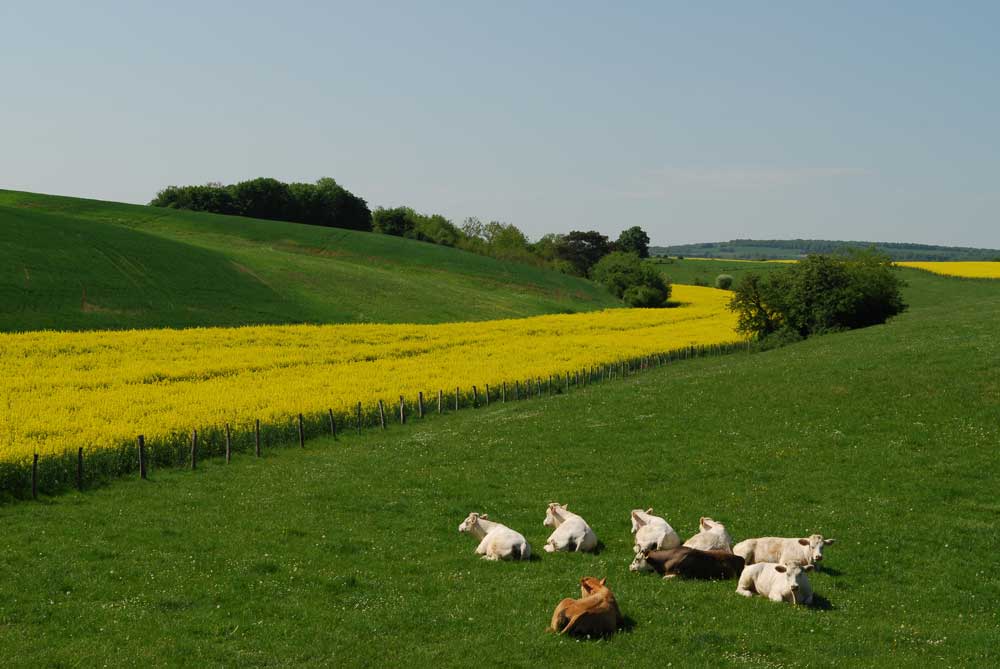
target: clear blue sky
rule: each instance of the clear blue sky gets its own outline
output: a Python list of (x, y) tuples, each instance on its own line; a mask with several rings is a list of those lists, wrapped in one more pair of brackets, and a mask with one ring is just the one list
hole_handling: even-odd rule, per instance
[(611, 235), (638, 223), (660, 244), (751, 237), (861, 239), (1000, 247), (1000, 2), (676, 3), (488, 3), (120, 2), (37, 2), (0, 5), (0, 128), (0, 187), (145, 203), (164, 185), (240, 180), (257, 176), (310, 181), (330, 175), (374, 206), (407, 205), (459, 221), (468, 216), (513, 222), (534, 238), (545, 232), (595, 228)]

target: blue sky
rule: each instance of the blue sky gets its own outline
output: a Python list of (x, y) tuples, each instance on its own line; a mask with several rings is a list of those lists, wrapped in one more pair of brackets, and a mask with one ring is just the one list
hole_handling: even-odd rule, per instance
[(861, 239), (1000, 247), (1000, 47), (1000, 3), (847, 2), (835, 3), (532, 3), (72, 2), (35, 1), (0, 6), (0, 63), (4, 82), (0, 108), (0, 187), (145, 203), (164, 185), (238, 180), (265, 175), (291, 181), (331, 176), (374, 206), (405, 205), (460, 221), (467, 216), (509, 221), (536, 237), (546, 232), (594, 228), (611, 235), (638, 223), (660, 244), (723, 240), (735, 237)]

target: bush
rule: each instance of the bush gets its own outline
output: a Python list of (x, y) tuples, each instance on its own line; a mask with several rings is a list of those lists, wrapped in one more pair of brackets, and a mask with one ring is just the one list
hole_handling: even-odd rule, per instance
[(612, 252), (601, 259), (592, 269), (592, 278), (605, 286), (617, 297), (622, 299), (631, 306), (646, 307), (661, 307), (665, 305), (670, 295), (670, 286), (654, 264), (642, 261), (636, 253)]
[(732, 286), (733, 282), (733, 277), (728, 274), (721, 274), (716, 277), (715, 282), (715, 287), (719, 289), (726, 290), (730, 290)]
[(734, 292), (729, 307), (738, 314), (737, 330), (761, 340), (785, 329), (799, 337), (878, 324), (906, 309), (901, 292), (905, 282), (896, 275), (889, 257), (871, 250), (838, 257), (813, 254), (786, 269), (774, 272), (765, 278), (755, 273), (745, 275)]

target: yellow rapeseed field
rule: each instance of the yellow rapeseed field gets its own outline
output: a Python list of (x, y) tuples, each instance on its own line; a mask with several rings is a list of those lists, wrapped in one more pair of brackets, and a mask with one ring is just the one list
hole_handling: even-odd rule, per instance
[(1000, 279), (1000, 262), (980, 261), (943, 261), (929, 262), (906, 261), (895, 263), (900, 266), (921, 269), (938, 274), (951, 276), (971, 278), (987, 278)]
[(35, 453), (46, 455), (84, 448), (107, 448), (133, 441), (140, 432), (153, 439), (193, 428), (217, 427), (229, 422), (243, 430), (256, 419), (266, 422), (288, 421), (300, 412), (349, 414), (359, 400), (369, 406), (379, 399), (397, 402), (401, 394), (412, 400), (420, 390), (428, 397), (462, 388), (559, 374), (627, 358), (701, 345), (737, 342), (734, 315), (725, 308), (730, 293), (709, 288), (675, 285), (672, 299), (683, 304), (671, 309), (617, 309), (600, 312), (507, 320), (429, 325), (311, 325), (76, 333), (40, 332), (0, 335), (0, 461), (23, 461)]

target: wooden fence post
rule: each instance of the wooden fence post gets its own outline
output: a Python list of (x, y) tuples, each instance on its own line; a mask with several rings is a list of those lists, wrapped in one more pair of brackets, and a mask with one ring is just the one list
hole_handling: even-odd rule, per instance
[(33, 457), (32, 474), (32, 499), (37, 501), (38, 466), (38, 461), (39, 457), (36, 452)]
[(358, 401), (356, 409), (356, 426), (357, 434), (360, 435), (362, 431), (362, 405), (360, 401)]
[(399, 414), (400, 424), (405, 424), (405, 418), (406, 420), (405, 411), (405, 403), (404, 396), (400, 394)]
[(456, 386), (455, 393), (455, 410), (457, 411), (459, 410), (460, 394), (460, 388)]
[(515, 401), (519, 400), (520, 391), (520, 387), (519, 380), (515, 380), (514, 393), (514, 399)]
[(334, 415), (331, 407), (328, 411), (331, 435), (336, 440), (336, 425)]
[(418, 391), (418, 417), (422, 419), (424, 418), (424, 400), (422, 391)]
[(76, 481), (78, 490), (82, 492), (83, 488), (83, 448), (79, 446), (78, 451), (77, 466)]
[(569, 388), (570, 384), (570, 377), (569, 372), (566, 372), (565, 377), (565, 391), (568, 393)]
[(477, 388), (474, 384), (472, 387), (473, 395), (473, 408), (478, 408), (478, 392)]
[(489, 384), (485, 384), (485, 403), (486, 407), (489, 407), (490, 401), (490, 391)]
[(299, 412), (298, 417), (298, 434), (299, 438), (300, 448), (304, 448), (304, 435), (303, 414)]
[(230, 426), (227, 422), (226, 427), (225, 454), (226, 463), (229, 464), (231, 459), (231, 431)]
[(502, 403), (506, 403), (506, 398), (507, 390), (506, 381), (502, 381), (501, 394), (501, 401)]
[(386, 426), (385, 416), (383, 402), (380, 398), (378, 401), (378, 405), (380, 424), (382, 430), (385, 430)]
[(146, 464), (145, 459), (145, 450), (144, 435), (138, 435), (137, 441), (138, 449), (139, 464), (140, 478), (144, 480), (147, 478)]
[(260, 427), (260, 420), (256, 418), (255, 429), (255, 454), (257, 458), (261, 457), (261, 450)]
[(196, 429), (192, 431), (190, 461), (191, 459), (191, 469), (194, 470), (196, 469), (197, 459), (197, 431)]
[(443, 414), (443, 390), (439, 389), (437, 400), (437, 414)]

